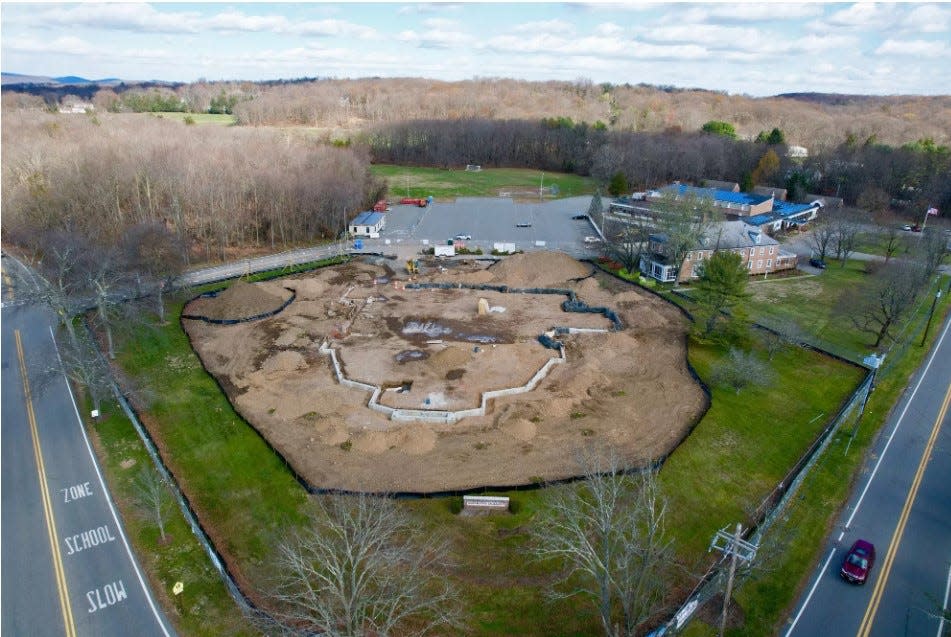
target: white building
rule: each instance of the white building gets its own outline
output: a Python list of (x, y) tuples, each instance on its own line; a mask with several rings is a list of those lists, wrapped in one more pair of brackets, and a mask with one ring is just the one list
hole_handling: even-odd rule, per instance
[(380, 231), (385, 224), (385, 214), (379, 212), (367, 211), (359, 214), (349, 223), (349, 229), (351, 234), (357, 236), (365, 236), (378, 239)]

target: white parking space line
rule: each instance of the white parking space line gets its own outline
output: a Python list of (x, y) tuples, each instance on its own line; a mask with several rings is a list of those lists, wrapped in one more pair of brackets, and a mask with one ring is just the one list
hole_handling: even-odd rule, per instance
[(794, 629), (809, 603), (815, 591), (822, 579), (837, 549), (833, 548), (830, 552), (828, 557), (809, 592), (800, 610), (795, 617), (784, 637), (790, 637)]

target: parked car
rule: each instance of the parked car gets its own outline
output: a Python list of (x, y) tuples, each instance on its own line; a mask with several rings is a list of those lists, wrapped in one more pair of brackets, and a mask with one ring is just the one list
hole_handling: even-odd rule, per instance
[(818, 258), (810, 258), (809, 264), (813, 267), (821, 269), (825, 269), (826, 265), (824, 261)]
[(572, 220), (586, 220), (589, 216), (585, 214), (576, 214), (571, 217)]
[(467, 241), (472, 239), (472, 236), (467, 234), (458, 234), (454, 236), (454, 239), (457, 240)]
[(875, 560), (875, 550), (874, 545), (867, 541), (860, 539), (854, 543), (844, 559), (840, 572), (840, 576), (848, 582), (863, 585), (867, 582), (869, 575)]
[(912, 225), (910, 224), (905, 224), (900, 228), (904, 231), (912, 231)]
[(532, 227), (532, 223), (521, 222), (523, 223), (516, 223), (515, 226), (517, 228), (527, 228)]
[(917, 233), (922, 232), (922, 228), (919, 224), (915, 224), (911, 227), (911, 231)]
[(584, 242), (589, 244), (598, 243), (602, 240), (601, 239), (595, 236), (586, 236), (583, 240)]

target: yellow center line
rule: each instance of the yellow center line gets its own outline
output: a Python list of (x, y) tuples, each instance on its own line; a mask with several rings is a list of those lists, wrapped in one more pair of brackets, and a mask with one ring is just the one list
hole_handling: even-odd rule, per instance
[(951, 383), (947, 391), (923, 453), (913, 481), (909, 491), (897, 525), (892, 537), (868, 606), (856, 637), (867, 637), (871, 630), (896, 554), (925, 470), (932, 453), (941, 425), (951, 403)]
[(26, 409), (31, 431), (34, 453), (37, 465), (41, 493), (50, 545), (53, 558), (53, 563), (65, 629), (66, 637), (75, 637), (76, 633), (61, 555), (56, 535), (55, 519), (46, 476), (38, 429), (32, 403), (32, 398), (19, 329), (14, 332), (25, 398)]

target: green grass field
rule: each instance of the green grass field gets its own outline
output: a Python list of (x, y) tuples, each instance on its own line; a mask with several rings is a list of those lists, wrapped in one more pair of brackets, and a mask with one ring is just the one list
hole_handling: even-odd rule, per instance
[(553, 185), (558, 185), (558, 198), (595, 193), (597, 185), (593, 179), (572, 174), (544, 173), (536, 170), (504, 168), (484, 169), (478, 172), (466, 172), (463, 167), (447, 169), (382, 165), (374, 165), (370, 167), (374, 175), (385, 178), (389, 185), (389, 198), (396, 199), (403, 197), (425, 197), (431, 195), (438, 199), (446, 199), (464, 196), (498, 196), (499, 192), (531, 192), (536, 196), (541, 185), (547, 188)]
[(196, 124), (208, 124), (228, 126), (232, 125), (236, 122), (234, 116), (226, 114), (193, 113), (175, 112), (159, 112), (157, 113), (147, 113), (148, 116), (184, 122), (186, 118), (190, 118)]

